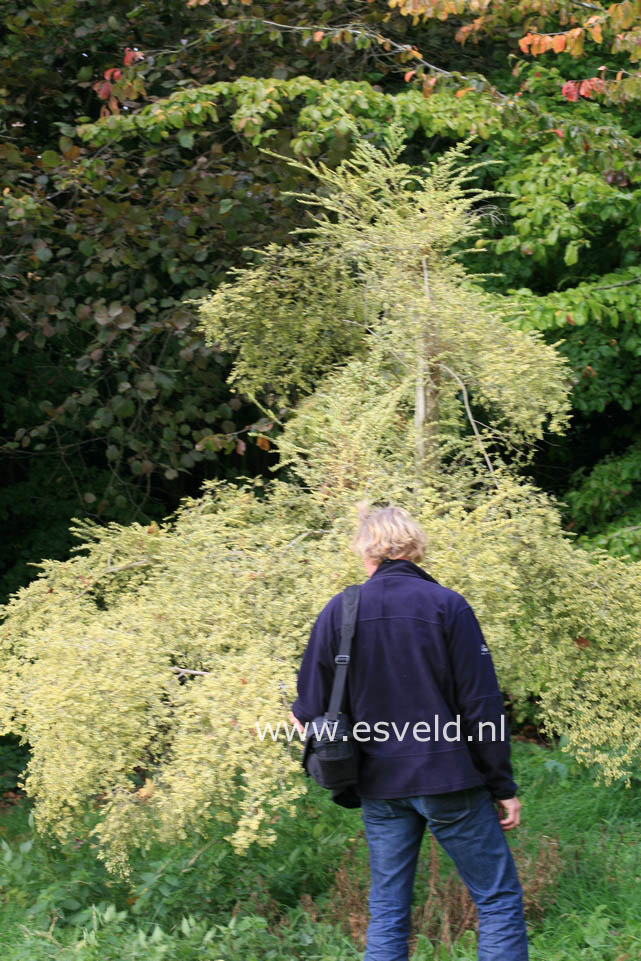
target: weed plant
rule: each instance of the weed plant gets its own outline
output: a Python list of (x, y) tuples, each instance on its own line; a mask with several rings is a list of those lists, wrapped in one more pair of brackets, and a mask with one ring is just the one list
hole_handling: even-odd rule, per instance
[[(234, 961), (348, 961), (360, 958), (366, 925), (367, 855), (358, 813), (337, 808), (322, 791), (313, 785), (297, 807), (297, 817), (280, 817), (277, 844), (268, 848), (254, 847), (241, 859), (222, 842), (223, 828), (171, 848), (159, 846), (135, 860), (128, 884), (107, 874), (90, 843), (53, 844), (35, 834), (27, 803), (0, 811), (0, 957), (5, 961)], [(510, 839), (523, 879), (534, 961), (635, 961), (641, 957), (641, 846), (641, 785), (598, 787), (562, 751), (517, 743), (513, 754), (524, 807), (522, 826)], [(426, 835), (415, 889), (413, 961), (472, 961), (475, 957), (474, 911), (449, 865)]]

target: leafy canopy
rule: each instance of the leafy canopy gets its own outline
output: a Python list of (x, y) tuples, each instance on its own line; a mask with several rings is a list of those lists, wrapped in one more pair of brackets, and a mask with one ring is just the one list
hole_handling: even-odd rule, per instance
[[(541, 435), (544, 423), (558, 433), (567, 415), (566, 374), (562, 360), (537, 338), (505, 325), (494, 300), (469, 278), (453, 248), (479, 236), (488, 193), (468, 186), (470, 168), (457, 169), (466, 149), (453, 150), (422, 172), (399, 161), (401, 130), (393, 126), (386, 152), (361, 141), (352, 157), (333, 170), (323, 164), (302, 164), (322, 185), (316, 196), (298, 196), (313, 213), (313, 226), (295, 231), (303, 242), (287, 248), (272, 244), (261, 253), (259, 265), (232, 272), (233, 281), (223, 284), (200, 305), (204, 329), (210, 340), (236, 352), (231, 378), (242, 390), (256, 392), (266, 378), (275, 390), (310, 389), (319, 353), (325, 366), (334, 351), (351, 346), (355, 354), (376, 349), (384, 361), (413, 382), (417, 361), (427, 364), (426, 376), (436, 397), (439, 381), (448, 378), (474, 386), (479, 401), (495, 410), (495, 422), (531, 440)], [(533, 349), (541, 366), (536, 368), (530, 363)]]
[[(26, 560), (67, 552), (67, 518), (74, 513), (122, 521), (160, 516), (207, 478), (266, 470), (267, 421), (224, 384), (230, 360), (195, 331), (195, 311), (184, 302), (204, 295), (234, 266), (247, 265), (246, 247), (282, 241), (299, 222), (299, 209), (285, 191), (308, 190), (314, 176), (258, 149), (265, 144), (281, 154), (318, 157), (332, 167), (350, 152), (353, 127), (378, 142), (395, 116), (403, 123), (414, 160), (433, 159), (459, 138), (471, 138), (473, 152), (495, 162), (478, 173), (484, 185), (505, 194), (479, 270), (502, 270), (496, 289), (519, 289), (522, 327), (542, 330), (549, 344), (561, 338), (575, 375), (573, 432), (555, 448), (564, 463), (537, 475), (563, 496), (575, 470), (638, 441), (639, 274), (638, 270), (639, 178), (638, 120), (627, 104), (640, 94), (634, 51), (638, 51), (639, 3), (424, 2), (275, 0), (187, 5), (184, 0), (109, 5), (77, 0), (6, 1), (6, 31), (0, 39), (0, 128), (2, 250), (0, 344), (5, 373), (0, 390), (5, 415), (0, 440), (6, 486), (0, 490), (0, 515), (9, 520), (3, 561), (12, 569), (0, 590), (27, 580)], [(343, 343), (319, 335), (316, 369), (308, 371), (308, 388), (355, 345), (346, 330)], [(627, 498), (616, 503), (605, 488), (602, 499), (613, 506), (607, 518), (631, 527)], [(306, 318), (310, 341), (320, 329), (320, 310)], [(34, 532), (31, 499), (36, 494), (41, 525)], [(641, 557), (641, 538), (631, 548)]]
[[(202, 304), (203, 323), (212, 337), (223, 332), (239, 349), (235, 378), (249, 390), (260, 381), (248, 362), (260, 337), (295, 348), (300, 320), (291, 283), (298, 276), (302, 296), (337, 303), (336, 276), (344, 310), (326, 334), (342, 343), (343, 325), (354, 331), (351, 351), (302, 403), (281, 434), (278, 447), (289, 474), (269, 485), (209, 483), (200, 499), (186, 500), (174, 518), (159, 526), (80, 525), (81, 546), (71, 561), (45, 563), (40, 577), (10, 600), (0, 630), (0, 727), (21, 733), (34, 748), (26, 782), (40, 827), (62, 836), (93, 830), (112, 869), (126, 871), (129, 850), (156, 837), (184, 837), (214, 817), (229, 824), (229, 839), (241, 851), (254, 840), (269, 843), (279, 811), (304, 789), (293, 745), (258, 737), (255, 724), (283, 719), (294, 692), (296, 667), (318, 607), (344, 585), (363, 576), (349, 548), (356, 499), (405, 504), (423, 521), (430, 540), (428, 566), (438, 580), (463, 592), (478, 611), (506, 688), (517, 699), (540, 694), (544, 722), (566, 735), (577, 757), (598, 764), (606, 779), (628, 775), (638, 763), (640, 746), (634, 719), (641, 703), (638, 675), (641, 599), (637, 565), (576, 549), (561, 531), (558, 511), (544, 495), (513, 477), (509, 464), (544, 428), (561, 431), (567, 412), (566, 366), (541, 337), (506, 325), (494, 297), (469, 278), (451, 247), (477, 235), (487, 197), (466, 187), (457, 150), (420, 175), (398, 160), (399, 139), (393, 130), (385, 153), (364, 142), (335, 173), (319, 164), (309, 168), (324, 189), (303, 201), (312, 206), (313, 222), (283, 257), (270, 245), (259, 263)], [(297, 356), (274, 389), (302, 389), (313, 363), (309, 343)], [(284, 305), (274, 299), (242, 301), (248, 286), (257, 299), (268, 281), (289, 291)]]

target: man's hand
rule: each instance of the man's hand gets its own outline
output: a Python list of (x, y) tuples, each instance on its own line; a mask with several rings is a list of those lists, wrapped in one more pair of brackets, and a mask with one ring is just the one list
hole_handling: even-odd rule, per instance
[(303, 724), (294, 716), (292, 712), (290, 712), (289, 717), (289, 722), (298, 730), (299, 734), (304, 735), (305, 731)]
[(501, 827), (505, 831), (510, 830), (518, 826), (520, 822), (520, 817), (521, 805), (519, 800), (516, 796), (509, 799), (502, 799), (497, 801), (499, 812), (499, 819)]

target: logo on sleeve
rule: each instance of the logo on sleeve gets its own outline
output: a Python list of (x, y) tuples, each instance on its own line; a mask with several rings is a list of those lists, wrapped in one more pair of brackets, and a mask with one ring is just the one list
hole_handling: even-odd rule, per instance
[(489, 650), (486, 644), (482, 642), (481, 647), (481, 653), (484, 654), (489, 654)]

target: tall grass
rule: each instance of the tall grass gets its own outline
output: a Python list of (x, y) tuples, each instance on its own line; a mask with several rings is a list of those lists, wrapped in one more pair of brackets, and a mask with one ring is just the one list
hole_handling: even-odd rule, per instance
[[(224, 828), (172, 848), (157, 847), (135, 860), (130, 884), (109, 877), (86, 841), (54, 846), (34, 834), (27, 804), (0, 811), (0, 956), (3, 961), (146, 961), (292, 961), (347, 961), (361, 957), (366, 924), (367, 854), (358, 813), (334, 807), (324, 792), (312, 785), (308, 796), (299, 803), (296, 817), (281, 816), (277, 842), (272, 848), (255, 848), (239, 859), (222, 840)], [(523, 805), (523, 825), (510, 839), (523, 880), (534, 961), (635, 961), (641, 957), (641, 787), (599, 787), (564, 754), (527, 744), (515, 744), (514, 759)], [(474, 913), (466, 892), (429, 837), (425, 839), (415, 891), (413, 939), (414, 961), (469, 961), (475, 957)]]

